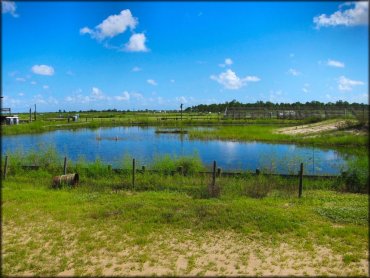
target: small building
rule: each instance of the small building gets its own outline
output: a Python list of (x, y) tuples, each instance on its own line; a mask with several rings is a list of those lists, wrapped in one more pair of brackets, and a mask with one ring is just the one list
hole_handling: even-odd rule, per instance
[(10, 125), (18, 125), (19, 123), (19, 117), (16, 115), (12, 115), (14, 116), (9, 116), (5, 117), (5, 124)]

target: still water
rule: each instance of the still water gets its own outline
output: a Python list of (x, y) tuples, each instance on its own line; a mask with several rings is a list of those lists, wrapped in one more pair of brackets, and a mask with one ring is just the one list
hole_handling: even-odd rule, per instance
[(339, 174), (346, 164), (343, 156), (334, 150), (327, 150), (290, 144), (274, 144), (258, 142), (242, 142), (211, 140), (207, 141), (199, 140), (190, 140), (186, 134), (156, 134), (154, 127), (114, 127), (110, 128), (67, 130), (59, 130), (46, 133), (9, 136), (2, 136), (2, 153), (10, 153), (16, 150), (26, 152), (30, 150), (36, 150), (45, 146), (54, 146), (60, 155), (65, 155), (75, 162), (80, 156), (91, 162), (98, 158), (105, 163), (118, 167), (122, 165), (123, 157), (128, 156), (135, 158), (142, 165), (149, 165), (154, 157), (166, 155), (175, 156), (190, 156), (195, 155), (199, 156), (205, 165), (210, 166), (215, 159), (218, 166), (225, 170), (253, 170), (257, 169), (268, 170), (279, 173), (297, 173), (300, 162), (304, 162), (306, 174)]

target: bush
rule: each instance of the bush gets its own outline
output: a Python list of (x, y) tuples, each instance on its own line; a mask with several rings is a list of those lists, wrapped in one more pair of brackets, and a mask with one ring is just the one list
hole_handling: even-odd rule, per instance
[(341, 173), (341, 175), (344, 181), (345, 185), (345, 191), (355, 193), (365, 193), (369, 192), (369, 184), (368, 161), (368, 157), (358, 157), (353, 159), (348, 162), (348, 170)]
[(258, 198), (258, 199), (266, 197), (271, 190), (272, 186), (268, 178), (267, 178), (263, 176), (257, 176), (252, 178), (246, 188), (246, 195), (253, 198)]

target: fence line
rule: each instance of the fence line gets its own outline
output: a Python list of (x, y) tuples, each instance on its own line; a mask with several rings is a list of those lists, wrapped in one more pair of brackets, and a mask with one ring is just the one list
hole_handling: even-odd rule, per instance
[[(249, 170), (242, 172), (226, 172), (221, 169), (223, 168), (218, 167), (216, 177), (224, 176), (233, 177), (248, 175), (257, 176), (257, 175), (272, 176), (279, 176), (285, 178), (295, 178), (298, 176), (294, 174), (265, 173), (261, 172), (258, 168), (256, 171), (249, 171)], [(179, 168), (178, 170), (174, 170), (170, 171), (160, 170), (148, 169), (143, 165), (141, 169), (135, 169), (135, 173), (160, 173), (164, 174), (173, 175), (177, 173), (180, 174)], [(330, 179), (337, 178), (341, 175), (312, 175), (304, 174), (305, 178), (320, 179), (320, 178), (325, 179), (325, 178)], [(108, 170), (118, 174), (127, 173), (132, 172), (132, 169), (112, 168), (111, 165), (107, 165)], [(21, 165), (20, 167), (24, 170), (39, 170), (41, 166), (39, 165)], [(192, 174), (207, 175), (212, 175), (214, 171), (198, 171)], [(82, 169), (88, 169), (88, 167), (82, 167)], [(186, 176), (186, 172), (182, 174)]]
[[(200, 171), (191, 174), (212, 174), (212, 182), (209, 184), (208, 189), (209, 196), (214, 197), (218, 197), (220, 193), (220, 187), (216, 183), (216, 177), (220, 178), (222, 176), (238, 176), (242, 177), (248, 175), (253, 175), (257, 176), (261, 175), (268, 176), (276, 176), (288, 178), (299, 178), (298, 189), (298, 198), (302, 198), (303, 184), (303, 163), (300, 163), (300, 170), (298, 171), (298, 175), (288, 174), (261, 173), (259, 169), (254, 172), (222, 172), (222, 168), (217, 168), (217, 164), (214, 159), (213, 164), (212, 171)], [(155, 173), (168, 174), (168, 171), (158, 170), (149, 170), (143, 165), (141, 169), (137, 169), (135, 158), (132, 159), (132, 169), (113, 169), (111, 165), (107, 165), (107, 170), (116, 173), (131, 173), (132, 179), (132, 189), (135, 190), (135, 179), (136, 173)], [(79, 182), (79, 173), (67, 174), (67, 158), (65, 155), (63, 166), (63, 175), (53, 177), (53, 187), (59, 187), (63, 182), (74, 186)], [(178, 174), (184, 176), (188, 175), (184, 171), (183, 166), (179, 166), (176, 171), (170, 171), (170, 175)], [(337, 178), (340, 176), (329, 176), (305, 175), (306, 178), (319, 178), (330, 179)], [(8, 156), (5, 156), (5, 160), (3, 172), (3, 179), (6, 179), (8, 168)], [(41, 167), (38, 165), (21, 165), (22, 169), (33, 170), (37, 170)]]

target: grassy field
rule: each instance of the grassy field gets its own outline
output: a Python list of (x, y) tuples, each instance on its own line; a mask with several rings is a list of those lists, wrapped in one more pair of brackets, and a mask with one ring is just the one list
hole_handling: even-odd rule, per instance
[[(135, 190), (128, 189), (129, 176), (98, 177), (83, 176), (79, 188), (50, 189), (52, 175), (44, 171), (37, 171), (22, 175), (9, 176), (3, 184), (2, 193), (3, 224), (2, 249), (4, 275), (166, 275), (368, 275), (368, 197), (362, 194), (342, 193), (328, 189), (336, 187), (335, 182), (310, 181), (305, 184), (303, 199), (296, 198), (296, 187), (286, 181), (224, 178), (217, 181), (222, 190), (219, 198), (210, 198), (200, 192), (208, 186), (209, 178), (166, 176), (141, 177), (137, 184), (143, 185)], [(265, 196), (252, 197), (255, 188), (268, 184), (270, 189)], [(119, 189), (111, 186), (116, 184), (124, 184)], [(150, 182), (145, 186), (145, 180)]]
[[(134, 188), (130, 172), (131, 162), (129, 157), (122, 158), (122, 167), (127, 170), (117, 175), (98, 160), (90, 163), (81, 160), (68, 164), (68, 172), (79, 172), (80, 182), (76, 188), (65, 185), (57, 189), (51, 187), (53, 177), (62, 173), (62, 159), (52, 147), (25, 155), (15, 153), (11, 154), (8, 176), (2, 183), (2, 274), (10, 276), (29, 275), (46, 276), (107, 275), (111, 276), (150, 275), (210, 275), (279, 276), (300, 275), (368, 276), (368, 219), (368, 195), (349, 192), (368, 192), (369, 186), (367, 146), (368, 134), (355, 134), (356, 123), (341, 130), (326, 132), (314, 136), (295, 136), (276, 133), (277, 128), (298, 123), (294, 121), (277, 121), (273, 123), (262, 120), (243, 121), (243, 125), (218, 124), (217, 117), (179, 125), (177, 120), (158, 121), (144, 117), (133, 122), (133, 117), (114, 119), (108, 117), (92, 121), (72, 123), (52, 122), (41, 119), (30, 124), (2, 127), (3, 134), (18, 134), (62, 129), (124, 125), (151, 125), (161, 128), (212, 124), (216, 128), (200, 131), (189, 129), (189, 137), (193, 139), (205, 139), (301, 143), (312, 143), (324, 146), (344, 146), (346, 153), (350, 147), (355, 147), (357, 157), (349, 162), (349, 170), (336, 179), (304, 179), (303, 196), (298, 198), (298, 178), (288, 179), (278, 177), (254, 176), (247, 173), (239, 177), (217, 177), (216, 183), (219, 194), (215, 197), (211, 196), (208, 189), (212, 176), (195, 174), (205, 168), (198, 157), (158, 157), (147, 167), (161, 172), (137, 174)], [(36, 171), (24, 171), (21, 164), (36, 164), (42, 167)], [(171, 173), (179, 167), (183, 167), (186, 176)]]

